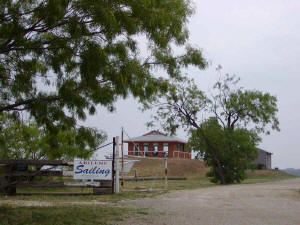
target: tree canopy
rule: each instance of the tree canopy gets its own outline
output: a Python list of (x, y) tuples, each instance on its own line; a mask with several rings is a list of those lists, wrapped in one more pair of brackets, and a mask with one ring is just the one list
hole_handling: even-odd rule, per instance
[(169, 86), (167, 92), (152, 99), (152, 104), (145, 104), (145, 108), (156, 106), (158, 111), (154, 117), (155, 121), (160, 121), (165, 130), (174, 134), (179, 127), (183, 127), (189, 132), (190, 136), (189, 144), (190, 148), (201, 152), (204, 156), (206, 163), (211, 166), (211, 170), (208, 174), (214, 182), (228, 183), (239, 182), (245, 178), (245, 171), (256, 157), (257, 152), (256, 147), (260, 140), (259, 134), (263, 133), (269, 134), (270, 130), (279, 130), (279, 122), (277, 118), (277, 101), (276, 97), (269, 94), (254, 90), (246, 90), (237, 86), (239, 79), (234, 76), (227, 75), (214, 84), (214, 91), (212, 97), (209, 97), (197, 87), (193, 80), (186, 78), (180, 82), (176, 81)]
[[(52, 137), (53, 144), (58, 133), (62, 130), (68, 130), (77, 129), (78, 120), (84, 120), (88, 114), (92, 115), (96, 113), (96, 106), (101, 105), (110, 110), (114, 109), (114, 102), (119, 98), (125, 98), (130, 94), (141, 101), (146, 100), (160, 91), (166, 90), (167, 83), (165, 79), (156, 75), (154, 69), (159, 68), (165, 71), (170, 77), (178, 79), (182, 76), (181, 68), (193, 65), (201, 69), (206, 66), (206, 62), (202, 56), (201, 51), (188, 44), (188, 31), (186, 26), (189, 18), (193, 14), (192, 3), (188, 0), (174, 0), (170, 1), (152, 0), (101, 0), (97, 1), (89, 0), (26, 0), (18, 1), (2, 0), (0, 4), (0, 113), (10, 113), (17, 121), (22, 114), (34, 119), (38, 126), (43, 126)], [(175, 55), (172, 49), (175, 45), (185, 49), (181, 55)], [(147, 50), (143, 51), (138, 42), (141, 36), (147, 44)], [(81, 127), (85, 134), (82, 138), (92, 138), (92, 134), (89, 129)]]
[(243, 128), (225, 129), (220, 125), (215, 117), (211, 117), (202, 122), (199, 128), (190, 130), (189, 148), (199, 151), (204, 157), (204, 160), (211, 170), (206, 175), (211, 178), (212, 182), (224, 184), (237, 182), (241, 182), (246, 177), (245, 170), (252, 167), (251, 163), (257, 156), (257, 151), (256, 147), (261, 139), (259, 137), (256, 132)]
[(0, 116), (0, 120), (2, 121), (0, 128), (0, 158), (7, 158), (46, 159), (71, 159), (75, 157), (88, 158), (96, 150), (98, 146), (106, 140), (106, 134), (94, 128), (89, 128), (92, 135), (92, 138), (82, 138), (86, 133), (84, 129), (76, 129), (60, 130), (55, 137), (55, 141), (51, 140), (54, 137), (48, 135), (48, 131), (40, 127), (33, 121), (22, 122), (14, 120), (9, 114), (5, 113)]

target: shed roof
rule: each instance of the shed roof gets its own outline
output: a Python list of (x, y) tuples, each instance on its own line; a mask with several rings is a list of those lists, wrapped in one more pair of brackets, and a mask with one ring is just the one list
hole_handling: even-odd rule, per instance
[(272, 155), (273, 153), (266, 151), (260, 148), (257, 148), (257, 150), (265, 153), (270, 154)]
[(175, 136), (168, 136), (168, 135), (161, 132), (157, 130), (154, 130), (150, 132), (138, 137), (132, 138), (129, 140), (124, 140), (125, 143), (136, 142), (171, 142), (182, 143), (186, 143), (184, 140), (179, 138)]

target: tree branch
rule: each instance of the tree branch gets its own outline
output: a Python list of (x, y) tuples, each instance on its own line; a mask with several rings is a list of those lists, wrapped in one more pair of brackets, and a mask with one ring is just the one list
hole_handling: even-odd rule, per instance
[(48, 97), (32, 99), (25, 100), (18, 102), (14, 104), (9, 105), (1, 107), (0, 108), (0, 112), (6, 111), (17, 110), (24, 110), (29, 108), (22, 108), (24, 109), (17, 108), (24, 105), (28, 105), (32, 104), (36, 102), (45, 102), (47, 103), (59, 100), (61, 98), (58, 96), (48, 96)]

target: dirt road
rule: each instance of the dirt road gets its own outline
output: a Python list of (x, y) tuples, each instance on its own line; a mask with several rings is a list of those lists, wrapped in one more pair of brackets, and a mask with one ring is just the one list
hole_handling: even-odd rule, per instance
[(158, 196), (152, 199), (148, 199), (125, 201), (120, 204), (137, 208), (144, 208), (148, 214), (133, 218), (129, 218), (119, 224), (143, 224), (190, 225), (194, 224), (201, 225), (300, 225), (300, 178), (282, 181), (256, 184), (220, 186), (193, 190), (176, 191), (162, 196)]

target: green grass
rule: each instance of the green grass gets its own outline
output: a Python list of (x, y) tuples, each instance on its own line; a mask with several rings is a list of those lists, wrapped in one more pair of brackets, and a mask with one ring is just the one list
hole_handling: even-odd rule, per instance
[[(243, 184), (258, 183), (276, 181), (287, 179), (295, 178), (295, 176), (290, 175), (280, 171), (270, 170), (258, 171), (247, 171), (248, 178), (241, 182)], [(208, 177), (201, 175), (197, 177), (188, 177), (187, 180), (168, 181), (168, 190), (174, 190), (193, 189), (213, 186), (218, 184), (211, 183)], [(144, 188), (163, 189), (165, 186), (165, 181), (139, 181), (138, 182), (132, 181), (125, 183), (125, 189), (135, 189), (136, 187), (140, 188)]]
[[(174, 190), (193, 189), (197, 188), (208, 187), (214, 185), (214, 184), (210, 182), (208, 178), (202, 176), (198, 176), (196, 177), (190, 177), (185, 180), (169, 180), (167, 183), (167, 190)], [(139, 182), (133, 181), (126, 181), (124, 185), (124, 189), (127, 190), (146, 189), (150, 189), (154, 190), (156, 189), (160, 190), (166, 188), (166, 184), (164, 180), (157, 180), (153, 181), (137, 181)]]
[(297, 178), (296, 177), (296, 176), (291, 175), (279, 170), (256, 170), (252, 171), (248, 171), (247, 173), (248, 177), (245, 181), (241, 182), (247, 184), (254, 183), (259, 183), (277, 181), (287, 179)]
[(102, 206), (72, 206), (64, 207), (66, 206), (54, 207), (14, 207), (6, 205), (7, 206), (0, 206), (0, 225), (19, 225), (23, 224), (30, 225), (54, 225), (52, 224), (61, 225), (89, 225), (110, 224), (115, 221), (121, 221), (124, 217), (136, 214), (144, 214), (147, 212), (143, 209), (135, 210), (125, 208)]
[[(146, 198), (150, 198), (161, 194), (166, 193), (166, 191), (158, 191), (154, 192), (124, 192), (117, 194), (95, 195), (78, 195), (74, 196), (64, 195), (60, 196), (54, 195), (20, 195), (10, 196), (0, 195), (0, 201), (3, 200), (20, 200), (31, 201), (52, 202), (56, 203), (81, 202), (86, 202), (93, 201), (111, 203), (116, 203), (123, 200), (134, 199)], [(32, 192), (35, 192), (34, 188)]]
[(47, 187), (45, 188), (27, 187), (17, 188), (17, 193), (54, 193), (92, 193), (93, 191), (93, 189), (92, 188), (70, 187), (66, 188), (62, 187), (58, 188), (57, 187), (53, 188), (49, 187), (48, 189)]

